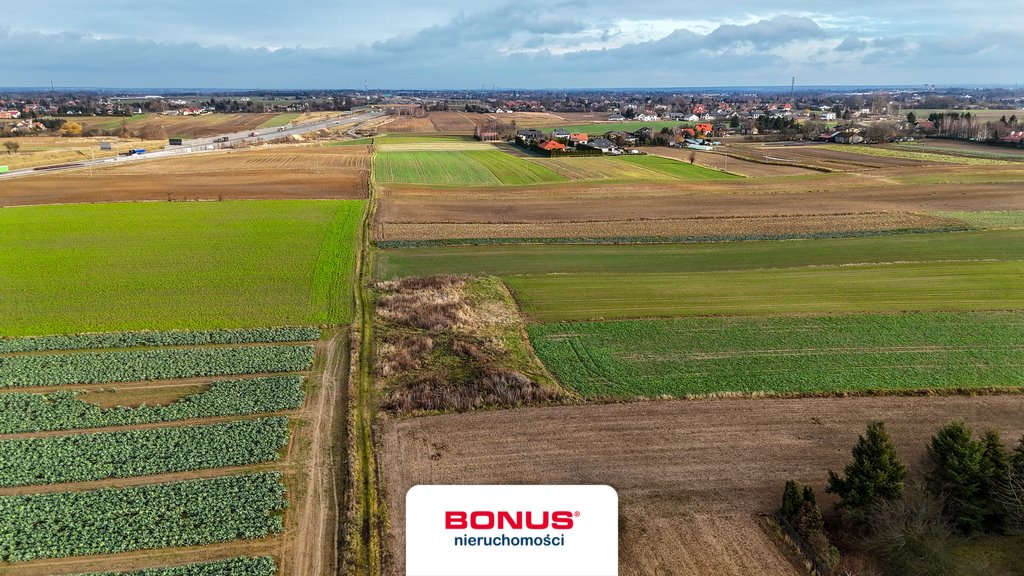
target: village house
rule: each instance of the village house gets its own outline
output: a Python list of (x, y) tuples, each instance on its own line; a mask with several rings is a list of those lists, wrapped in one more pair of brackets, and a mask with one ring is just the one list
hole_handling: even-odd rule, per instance
[(614, 113), (610, 115), (609, 114), (608, 120), (612, 122), (621, 122), (625, 120), (625, 118), (622, 114), (618, 113)]
[(566, 146), (560, 142), (556, 140), (548, 140), (539, 145), (540, 149), (550, 152), (557, 151), (564, 151), (566, 148)]
[(615, 147), (613, 142), (605, 138), (598, 138), (588, 141), (585, 145), (585, 147), (601, 151), (603, 153), (610, 153)]

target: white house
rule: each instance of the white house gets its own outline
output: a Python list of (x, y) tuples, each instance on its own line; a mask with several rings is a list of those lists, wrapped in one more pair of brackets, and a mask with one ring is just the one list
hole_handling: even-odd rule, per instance
[(823, 118), (821, 119), (827, 121), (832, 120), (836, 120), (838, 115), (834, 112), (830, 111), (826, 112), (823, 112), (821, 117)]

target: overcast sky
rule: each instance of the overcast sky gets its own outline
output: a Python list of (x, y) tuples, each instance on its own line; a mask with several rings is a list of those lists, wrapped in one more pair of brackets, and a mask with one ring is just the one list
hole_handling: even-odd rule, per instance
[(794, 74), (799, 85), (848, 84), (1013, 84), (1024, 80), (1024, 1), (910, 0), (820, 0), (813, 2), (646, 0), (639, 2), (584, 0), (513, 1), (417, 0), (353, 3), (336, 0), (311, 0), (295, 5), (269, 0), (178, 0), (171, 2), (49, 0), (43, 4), (8, 10), (0, 23), (0, 85), (10, 86), (153, 87), (257, 88), (362, 88), (462, 88), (499, 87), (546, 88), (787, 85)]

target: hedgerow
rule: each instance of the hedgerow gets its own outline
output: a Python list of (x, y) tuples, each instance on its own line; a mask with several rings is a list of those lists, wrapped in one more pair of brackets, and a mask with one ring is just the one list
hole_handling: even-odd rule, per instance
[(259, 373), (299, 371), (309, 369), (312, 363), (314, 346), (269, 345), (225, 348), (163, 348), (159, 349), (55, 354), (37, 354), (0, 357), (0, 388), (74, 384), (82, 384)]
[(0, 338), (0, 353), (108, 348), (126, 348), (144, 346), (179, 346), (213, 344), (232, 344), (310, 341), (320, 339), (320, 329), (316, 327), (275, 327), (233, 330), (187, 331), (145, 331), (91, 334), (41, 336), (14, 338)]
[(0, 561), (17, 562), (35, 559), (115, 553), (143, 549), (202, 545), (239, 539), (259, 538), (284, 530), (280, 513), (287, 505), (280, 473), (253, 474), (119, 488), (107, 488), (89, 491), (0, 497)]
[(123, 426), (223, 416), (247, 415), (297, 409), (304, 404), (303, 377), (291, 375), (213, 382), (207, 391), (185, 397), (165, 406), (116, 407), (105, 409), (95, 404), (78, 399), (79, 391), (62, 390), (47, 394), (15, 392), (0, 395), (0, 434)]
[(169, 567), (153, 568), (131, 572), (112, 572), (74, 575), (77, 576), (276, 576), (278, 567), (272, 557), (240, 557), (215, 562)]
[(0, 440), (0, 486), (20, 486), (89, 481), (245, 465), (274, 461), (279, 458), (279, 452), (288, 442), (288, 417), (268, 417), (217, 424), (44, 437), (40, 438)]

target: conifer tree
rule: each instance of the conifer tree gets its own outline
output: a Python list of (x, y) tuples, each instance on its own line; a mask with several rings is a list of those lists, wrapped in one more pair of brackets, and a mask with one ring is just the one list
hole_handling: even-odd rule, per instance
[(845, 477), (840, 477), (830, 469), (826, 492), (839, 495), (841, 499), (839, 506), (863, 511), (879, 499), (896, 499), (902, 495), (907, 469), (900, 461), (894, 445), (882, 421), (869, 423), (865, 435), (860, 436), (852, 451), (853, 461), (844, 468)]
[(926, 486), (930, 492), (944, 501), (944, 512), (959, 532), (969, 534), (983, 530), (989, 506), (986, 497), (991, 475), (989, 465), (985, 457), (985, 444), (974, 440), (968, 427), (962, 422), (954, 422), (941, 428), (932, 439), (927, 449)]

